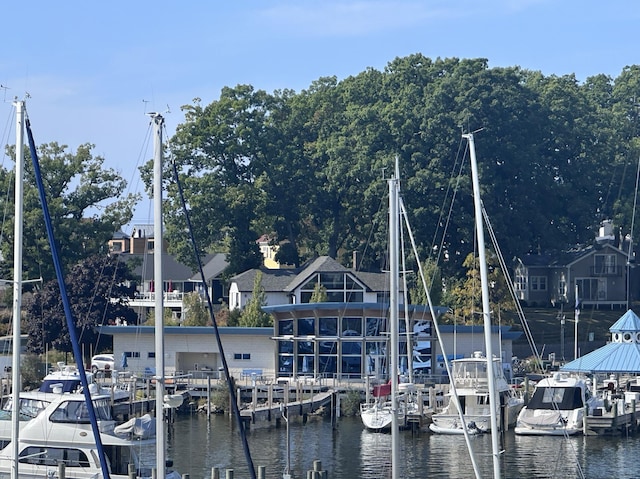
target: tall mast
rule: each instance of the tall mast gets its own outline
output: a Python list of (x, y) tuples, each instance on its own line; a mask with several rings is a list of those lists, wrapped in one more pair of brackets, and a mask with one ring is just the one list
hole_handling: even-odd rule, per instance
[(164, 308), (163, 304), (164, 284), (162, 266), (162, 246), (163, 242), (162, 213), (162, 169), (163, 163), (162, 140), (162, 130), (164, 123), (163, 116), (157, 113), (152, 113), (154, 144), (153, 185), (154, 221), (154, 248), (155, 334), (156, 395), (155, 413), (156, 417), (156, 445), (157, 479), (165, 479), (165, 442), (164, 415), (164, 379), (164, 371), (165, 367), (164, 358)]
[(13, 287), (13, 319), (12, 368), (12, 395), (13, 407), (11, 435), (12, 441), (12, 453), (13, 461), (11, 479), (18, 479), (18, 464), (19, 446), (18, 442), (19, 432), (19, 396), (21, 389), (20, 359), (21, 341), (21, 332), (20, 328), (21, 318), (22, 288), (22, 263), (23, 211), (23, 187), (24, 165), (24, 142), (25, 106), (24, 101), (15, 101), (17, 122), (16, 133), (15, 198), (14, 242)]
[(398, 341), (399, 336), (398, 309), (398, 287), (399, 267), (398, 236), (398, 179), (397, 156), (394, 175), (388, 180), (389, 190), (389, 241), (390, 285), (390, 350), (390, 369), (392, 408), (392, 423), (391, 427), (392, 439), (392, 479), (397, 479), (399, 475), (399, 462), (398, 458), (399, 443), (398, 404), (397, 400), (399, 348)]
[(500, 405), (498, 395), (496, 390), (493, 360), (491, 324), (488, 282), (488, 273), (487, 269), (483, 221), (476, 154), (473, 133), (462, 135), (468, 140), (470, 151), (476, 229), (479, 256), (479, 264), (482, 294), (482, 309), (487, 365), (488, 386), (489, 390), (492, 448), (494, 478), (499, 479), (501, 475), (499, 457), (499, 436), (497, 414)]

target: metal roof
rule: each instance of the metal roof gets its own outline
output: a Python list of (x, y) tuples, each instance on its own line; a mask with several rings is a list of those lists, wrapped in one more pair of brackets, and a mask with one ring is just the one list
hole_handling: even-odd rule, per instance
[(627, 335), (622, 334), (619, 338), (594, 351), (572, 361), (561, 367), (561, 371), (574, 371), (594, 373), (640, 373), (640, 319), (632, 310), (628, 310), (610, 329), (616, 339), (617, 333), (632, 333)]

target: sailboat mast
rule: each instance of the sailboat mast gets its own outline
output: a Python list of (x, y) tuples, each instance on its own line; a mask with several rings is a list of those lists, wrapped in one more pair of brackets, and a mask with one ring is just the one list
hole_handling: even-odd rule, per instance
[(497, 413), (500, 406), (498, 395), (496, 390), (493, 360), (490, 308), (488, 284), (488, 275), (486, 259), (482, 206), (480, 194), (478, 170), (473, 133), (462, 135), (468, 140), (470, 151), (474, 204), (476, 231), (479, 254), (479, 264), (482, 293), (482, 311), (484, 326), (484, 332), (487, 363), (487, 373), (489, 393), (492, 446), (494, 476), (496, 479), (501, 477), (499, 457), (498, 428)]
[(165, 367), (164, 358), (164, 308), (163, 304), (164, 288), (162, 265), (162, 246), (163, 242), (162, 213), (162, 166), (163, 161), (162, 144), (162, 129), (164, 122), (162, 115), (154, 113), (150, 115), (153, 121), (154, 151), (153, 180), (154, 226), (154, 254), (155, 316), (155, 350), (156, 384), (156, 401), (155, 405), (156, 423), (156, 445), (157, 479), (165, 479), (165, 444), (164, 413), (164, 371)]
[(21, 331), (20, 327), (21, 319), (22, 287), (22, 269), (23, 205), (24, 148), (25, 101), (15, 101), (17, 122), (16, 133), (15, 196), (14, 241), (13, 284), (13, 319), (12, 368), (12, 398), (14, 410), (11, 427), (13, 465), (11, 478), (18, 479), (18, 465), (19, 445), (18, 441), (19, 427), (19, 416), (18, 412), (19, 396), (21, 389), (20, 361), (21, 339)]
[(397, 479), (399, 475), (398, 466), (399, 442), (398, 405), (397, 401), (399, 348), (398, 341), (399, 336), (398, 309), (398, 288), (399, 266), (398, 237), (398, 196), (397, 157), (395, 174), (388, 180), (389, 190), (389, 252), (390, 274), (390, 302), (389, 306), (390, 316), (390, 368), (392, 411), (392, 422), (391, 426), (392, 442), (392, 479)]

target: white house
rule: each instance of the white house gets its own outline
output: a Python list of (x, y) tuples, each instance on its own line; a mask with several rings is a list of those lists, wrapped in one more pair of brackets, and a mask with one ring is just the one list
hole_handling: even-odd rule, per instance
[[(175, 326), (165, 328), (165, 374), (189, 373), (195, 371), (218, 371), (223, 365), (213, 327), (189, 327)], [(261, 371), (261, 376), (274, 377), (275, 352), (274, 343), (270, 338), (273, 334), (273, 328), (225, 327), (219, 329), (230, 373), (233, 377), (240, 378), (248, 371)], [(139, 373), (155, 368), (155, 328), (151, 326), (104, 326), (99, 328), (100, 334), (113, 336), (113, 349), (116, 369), (119, 370), (123, 355), (127, 358), (127, 370)]]

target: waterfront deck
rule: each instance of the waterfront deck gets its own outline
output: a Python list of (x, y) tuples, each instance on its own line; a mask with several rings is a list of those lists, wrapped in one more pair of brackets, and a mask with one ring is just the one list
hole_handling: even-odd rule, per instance
[(589, 412), (585, 419), (584, 432), (585, 435), (601, 435), (630, 434), (634, 433), (638, 430), (640, 414), (640, 403), (635, 400), (627, 400), (623, 397), (613, 399), (607, 407), (601, 407)]

